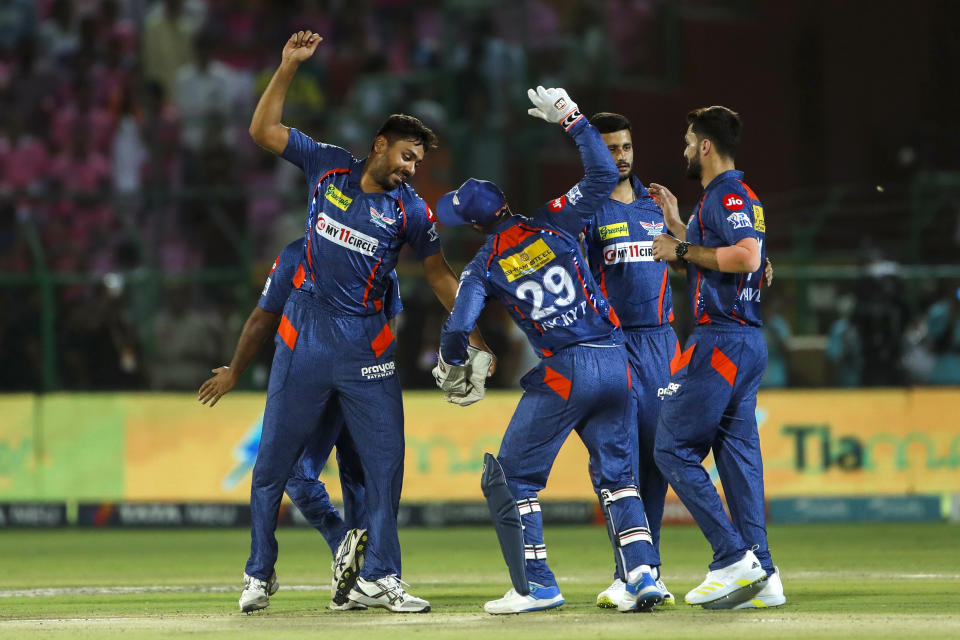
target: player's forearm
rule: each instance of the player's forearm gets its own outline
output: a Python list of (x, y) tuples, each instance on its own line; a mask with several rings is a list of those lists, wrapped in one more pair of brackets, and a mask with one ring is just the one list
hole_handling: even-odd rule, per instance
[(289, 136), (289, 129), (281, 123), (282, 115), (286, 94), (294, 78), (298, 67), (297, 63), (284, 59), (274, 74), (259, 100), (253, 114), (249, 129), (250, 136), (261, 146), (277, 154), (282, 153), (286, 146)]
[(280, 320), (280, 315), (265, 311), (257, 306), (246, 321), (233, 356), (229, 366), (231, 371), (235, 377), (239, 377), (246, 369), (267, 337), (273, 334), (276, 330)]
[(708, 269), (729, 273), (751, 273), (760, 268), (759, 248), (755, 240), (751, 243), (746, 239), (732, 246), (714, 248), (695, 245), (690, 245), (684, 258), (688, 261)]
[(686, 241), (686, 225), (680, 220), (678, 216), (667, 216), (666, 213), (664, 217), (666, 225), (671, 234), (675, 236), (680, 242)]
[(574, 139), (578, 147), (585, 173), (584, 180), (580, 183), (583, 202), (580, 209), (586, 217), (591, 217), (595, 211), (594, 205), (599, 206), (613, 191), (619, 180), (619, 171), (599, 132), (584, 119), (570, 130), (570, 134)]

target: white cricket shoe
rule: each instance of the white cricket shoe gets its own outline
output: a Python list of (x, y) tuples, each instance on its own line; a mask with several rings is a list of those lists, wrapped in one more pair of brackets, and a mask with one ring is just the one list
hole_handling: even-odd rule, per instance
[(660, 605), (670, 606), (674, 606), (676, 602), (674, 595), (668, 590), (661, 578), (662, 578), (659, 566), (653, 568), (655, 572), (656, 584), (663, 597), (663, 601)]
[(634, 580), (625, 584), (624, 594), (618, 605), (618, 610), (622, 612), (637, 611), (651, 611), (655, 605), (662, 603), (663, 597), (650, 571), (641, 571), (638, 576), (628, 575), (628, 580)]
[(703, 605), (707, 609), (745, 609), (775, 607), (785, 604), (786, 600), (779, 570), (776, 566), (774, 574), (752, 585), (748, 588), (738, 591), (725, 598)]
[(409, 586), (395, 575), (389, 575), (374, 581), (368, 581), (362, 578), (358, 578), (354, 587), (349, 593), (349, 599), (354, 602), (365, 606), (385, 608), (393, 612), (406, 613), (424, 613), (430, 611), (430, 605), (428, 601), (413, 596), (405, 591), (404, 587)]
[(558, 586), (546, 587), (537, 583), (529, 582), (530, 593), (526, 595), (518, 594), (513, 587), (500, 599), (489, 601), (484, 605), (484, 610), (488, 613), (496, 615), (503, 614), (516, 614), (550, 609), (562, 606), (565, 602)]
[(333, 559), (331, 566), (333, 577), (331, 588), (332, 595), (330, 609), (341, 610), (351, 609), (357, 607), (343, 607), (350, 602), (348, 595), (355, 585), (360, 571), (363, 566), (368, 537), (366, 529), (350, 529), (341, 542)]
[(618, 576), (610, 586), (598, 595), (596, 601), (596, 606), (600, 608), (617, 608), (625, 593), (625, 584)]
[(336, 603), (332, 600), (328, 605), (329, 609), (336, 611), (361, 610), (368, 610), (367, 606), (348, 599), (345, 603), (340, 604)]
[(748, 550), (740, 560), (719, 569), (709, 571), (701, 584), (686, 594), (685, 599), (688, 604), (695, 605), (703, 605), (728, 596), (739, 590), (744, 589), (765, 578), (766, 574), (759, 561), (751, 550)]
[(277, 578), (276, 572), (273, 572), (269, 580), (264, 581), (244, 573), (243, 580), (245, 587), (242, 592), (239, 601), (240, 608), (242, 612), (247, 613), (265, 608), (269, 605), (269, 597), (277, 592), (279, 585)]

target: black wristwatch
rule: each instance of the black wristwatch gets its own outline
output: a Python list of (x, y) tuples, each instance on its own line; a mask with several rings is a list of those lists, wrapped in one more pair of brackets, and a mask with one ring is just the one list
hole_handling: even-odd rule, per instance
[(690, 243), (682, 241), (676, 245), (675, 249), (675, 253), (677, 258), (683, 260), (688, 250)]

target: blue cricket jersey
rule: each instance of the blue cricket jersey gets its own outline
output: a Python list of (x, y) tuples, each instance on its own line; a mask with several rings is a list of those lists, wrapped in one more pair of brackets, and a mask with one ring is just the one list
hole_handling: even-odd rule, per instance
[(533, 217), (512, 216), (496, 227), (478, 253), (462, 273), (454, 307), (442, 330), (440, 351), (444, 361), (458, 366), (466, 362), (468, 337), (489, 297), (500, 300), (541, 357), (548, 357), (560, 349), (576, 343), (615, 344), (623, 343), (618, 318), (592, 276), (580, 250), (579, 235), (585, 224), (618, 183), (618, 171), (598, 131), (584, 118), (568, 130), (580, 149), (586, 176), (564, 195), (538, 208)]
[[(265, 311), (276, 314), (281, 314), (287, 299), (292, 291), (302, 285), (306, 277), (306, 269), (303, 263), (303, 239), (298, 239), (287, 245), (276, 259), (267, 278), (257, 305)], [(402, 311), (398, 280), (394, 271), (388, 275), (388, 281), (383, 300), (383, 310), (388, 319), (394, 317)]]
[(605, 199), (584, 230), (587, 252), (592, 273), (602, 292), (614, 308), (624, 328), (656, 327), (667, 323), (673, 319), (672, 299), (666, 262), (654, 262), (652, 254), (652, 243), (655, 236), (668, 232), (661, 209), (638, 178), (630, 176), (636, 201), (626, 204), (610, 198)]
[(405, 243), (411, 246), (419, 259), (423, 260), (441, 250), (433, 212), (411, 187), (405, 183), (386, 193), (364, 193), (359, 186), (365, 160), (358, 160), (342, 148), (317, 142), (295, 129), (291, 129), (288, 145), (281, 156), (302, 169), (307, 179), (309, 198), (305, 241), (303, 247), (308, 285), (320, 299), (337, 310), (352, 315), (368, 316), (379, 312), (401, 249)]
[(762, 327), (760, 296), (764, 278), (765, 252), (765, 220), (763, 207), (754, 191), (742, 181), (743, 173), (734, 169), (718, 174), (707, 186), (698, 207), (688, 222), (686, 240), (692, 244), (708, 247), (732, 246), (744, 238), (756, 238), (759, 243), (761, 259), (760, 269), (752, 273), (726, 273), (688, 264), (688, 290), (695, 325), (717, 324)]

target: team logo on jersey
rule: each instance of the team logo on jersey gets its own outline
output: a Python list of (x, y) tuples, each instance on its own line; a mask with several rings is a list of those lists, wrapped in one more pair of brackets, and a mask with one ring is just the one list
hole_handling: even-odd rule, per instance
[[(429, 206), (429, 205), (425, 204), (426, 216), (428, 220), (433, 223), (437, 222), (437, 218), (435, 214)], [(455, 198), (456, 200), (456, 195)]]
[(739, 211), (734, 213), (733, 213), (726, 218), (729, 223), (736, 229), (751, 227), (752, 223), (749, 217), (744, 213)]
[(508, 282), (512, 282), (521, 277), (535, 272), (554, 260), (556, 256), (543, 239), (538, 239), (523, 251), (507, 258), (499, 260), (499, 265), (503, 271)]
[(759, 232), (765, 233), (765, 221), (763, 207), (758, 205), (753, 205), (754, 221), (754, 229)]
[(627, 236), (629, 235), (628, 222), (619, 222), (617, 223), (601, 226), (598, 229), (601, 241), (604, 241), (608, 239)]
[(353, 200), (353, 199), (345, 195), (334, 185), (330, 184), (326, 190), (325, 194), (325, 198), (340, 209), (346, 211), (349, 207)]
[(370, 220), (376, 225), (382, 228), (386, 228), (395, 222), (396, 218), (390, 218), (376, 210), (372, 205), (370, 208)]
[(723, 197), (722, 202), (723, 206), (730, 211), (739, 211), (744, 207), (745, 203), (743, 198), (733, 193), (728, 193)]
[(435, 223), (434, 222), (428, 230), (428, 241), (435, 242), (439, 240), (439, 234)]
[(566, 196), (562, 196), (558, 198), (551, 201), (548, 206), (549, 209), (554, 212), (558, 212), (564, 208), (566, 203)]
[(378, 247), (379, 240), (344, 225), (333, 220), (319, 216), (315, 227), (316, 233), (321, 237), (340, 246), (367, 256), (373, 256)]
[(582, 198), (582, 194), (580, 190), (579, 185), (576, 185), (567, 192), (566, 197), (571, 205), (576, 205), (577, 201)]
[(640, 242), (627, 242), (614, 244), (604, 248), (603, 256), (605, 264), (609, 265), (632, 262), (653, 262), (653, 258), (652, 241), (642, 241)]
[(654, 237), (663, 234), (664, 223), (649, 223), (641, 221), (640, 222), (641, 227), (646, 231), (648, 236)]

